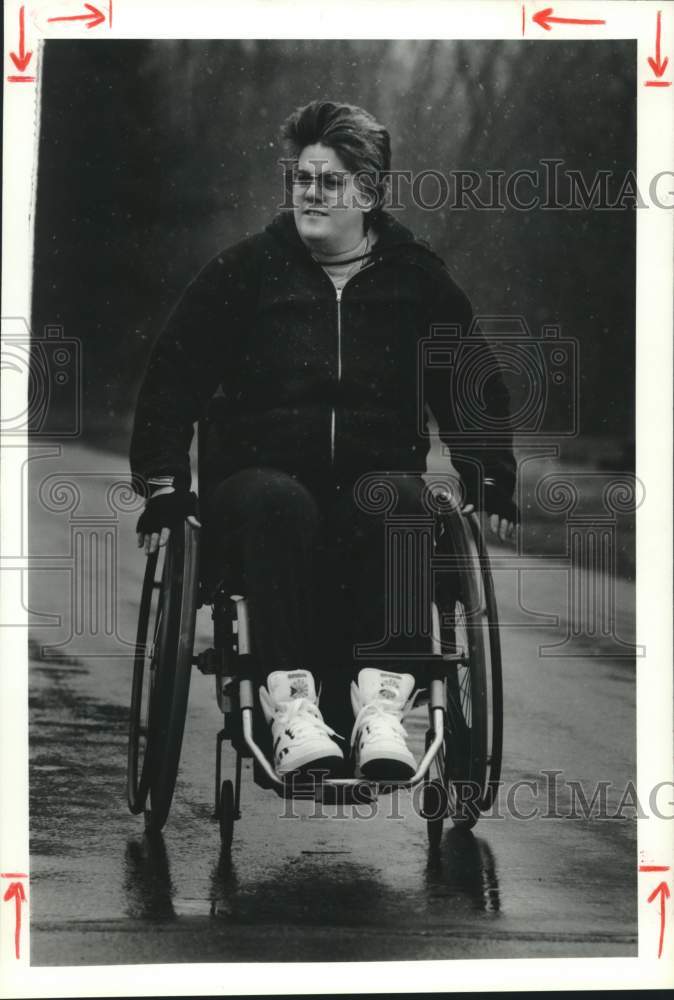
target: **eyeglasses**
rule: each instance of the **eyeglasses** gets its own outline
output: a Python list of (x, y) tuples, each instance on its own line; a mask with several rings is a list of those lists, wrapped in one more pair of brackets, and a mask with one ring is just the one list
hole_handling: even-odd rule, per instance
[(291, 175), (292, 183), (293, 187), (301, 191), (305, 191), (315, 182), (317, 193), (324, 192), (341, 192), (346, 185), (349, 174), (344, 172), (327, 171), (319, 174), (312, 174), (307, 171), (299, 170), (292, 170)]

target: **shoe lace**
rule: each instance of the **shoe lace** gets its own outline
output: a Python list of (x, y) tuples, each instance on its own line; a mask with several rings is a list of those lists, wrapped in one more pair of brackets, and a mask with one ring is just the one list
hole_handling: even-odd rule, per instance
[(410, 700), (399, 709), (388, 705), (383, 701), (373, 701), (361, 707), (355, 719), (351, 737), (351, 747), (353, 747), (363, 727), (368, 724), (371, 736), (376, 738), (381, 736), (394, 739), (398, 743), (405, 744), (408, 734), (402, 723), (402, 719), (406, 718), (414, 707), (421, 692), (419, 688)]
[(276, 711), (273, 721), (273, 725), (275, 732), (280, 728), (291, 730), (293, 736), (298, 746), (315, 737), (317, 731), (342, 739), (323, 719), (319, 709), (314, 703), (305, 698), (297, 698), (287, 702), (282, 702)]

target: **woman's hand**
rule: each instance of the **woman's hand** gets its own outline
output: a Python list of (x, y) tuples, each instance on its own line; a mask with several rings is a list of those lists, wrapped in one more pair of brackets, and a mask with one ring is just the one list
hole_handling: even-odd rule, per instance
[(513, 537), (517, 527), (516, 523), (505, 517), (501, 517), (495, 513), (489, 516), (489, 524), (491, 532), (505, 542)]
[(137, 525), (137, 543), (139, 548), (144, 548), (146, 556), (152, 554), (168, 542), (171, 529), (178, 526), (186, 519), (197, 528), (201, 526), (196, 517), (196, 495), (185, 490), (177, 490), (171, 486), (158, 489), (149, 499)]
[(504, 542), (513, 538), (517, 529), (519, 520), (519, 513), (516, 503), (508, 496), (504, 496), (493, 483), (486, 482), (484, 486), (484, 507), (487, 514), (491, 533)]
[[(491, 532), (505, 542), (513, 537), (518, 526), (514, 521), (510, 520), (506, 517), (500, 517), (497, 513), (489, 514), (489, 526)], [(475, 508), (473, 504), (468, 504), (462, 508), (462, 514), (467, 515), (474, 512)]]
[[(489, 527), (491, 532), (505, 542), (513, 538), (518, 527), (518, 511), (514, 502), (500, 497), (491, 484), (485, 484), (484, 492), (485, 496), (484, 508), (489, 516)], [(452, 492), (446, 486), (434, 486), (433, 493), (439, 499), (447, 501), (451, 500)], [(461, 514), (468, 515), (477, 511), (474, 503), (466, 503), (461, 509)], [(502, 512), (497, 512), (494, 508), (499, 508)]]

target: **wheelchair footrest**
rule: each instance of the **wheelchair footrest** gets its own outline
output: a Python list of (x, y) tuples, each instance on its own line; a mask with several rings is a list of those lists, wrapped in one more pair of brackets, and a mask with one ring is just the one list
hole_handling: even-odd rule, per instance
[(340, 781), (334, 782), (329, 779), (323, 782), (297, 777), (288, 781), (282, 786), (275, 786), (274, 789), (280, 798), (320, 802), (326, 805), (365, 805), (375, 802), (379, 793), (385, 794), (392, 792), (400, 783), (383, 783), (377, 784), (366, 781)]
[(369, 804), (376, 801), (376, 791), (370, 783), (342, 784), (333, 784), (328, 782), (316, 787), (315, 800), (327, 805), (360, 805)]

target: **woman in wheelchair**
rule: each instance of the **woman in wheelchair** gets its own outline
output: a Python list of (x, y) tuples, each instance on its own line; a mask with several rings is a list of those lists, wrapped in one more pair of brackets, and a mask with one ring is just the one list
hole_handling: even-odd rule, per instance
[[(391, 644), (391, 662), (365, 667), (353, 649), (379, 642), (397, 598), (387, 589), (386, 520), (358, 500), (353, 488), (363, 474), (375, 472), (396, 492), (396, 519), (420, 515), (428, 441), (417, 417), (429, 407), (464, 485), (463, 505), (487, 511), (491, 530), (505, 540), (513, 533), (515, 468), (511, 441), (502, 431), (509, 407), (508, 394), (488, 343), (471, 328), (470, 301), (451, 278), (442, 260), (383, 208), (391, 162), (389, 132), (367, 112), (352, 106), (317, 100), (290, 115), (282, 131), (290, 157), (283, 161), (290, 204), (262, 231), (217, 254), (189, 285), (155, 346), (139, 396), (131, 450), (131, 470), (150, 495), (138, 524), (138, 543), (148, 555), (166, 543), (170, 531), (197, 514), (188, 457), (194, 422), (208, 413), (209, 441), (200, 443), (208, 475), (199, 483), (200, 513), (213, 563), (235, 566), (249, 604), (260, 705), (271, 730), (274, 766), (279, 777), (315, 769), (335, 775), (357, 774), (373, 780), (406, 780), (417, 770), (402, 722), (413, 701), (417, 677), (396, 660), (415, 638), (404, 635)], [(475, 365), (488, 376), (479, 381), (487, 431), (463, 437), (456, 387), (462, 384), (461, 365)], [(454, 352), (446, 363), (420, 371), (419, 350), (437, 324), (456, 332)], [(492, 441), (488, 428), (497, 424), (502, 432)]]

